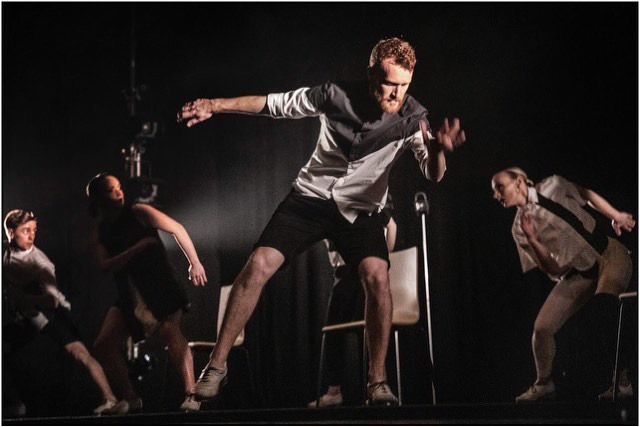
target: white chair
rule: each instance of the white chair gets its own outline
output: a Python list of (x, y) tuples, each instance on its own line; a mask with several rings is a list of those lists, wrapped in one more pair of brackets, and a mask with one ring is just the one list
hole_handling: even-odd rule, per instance
[[(218, 338), (226, 309), (232, 286), (220, 286), (220, 293), (216, 329), (216, 339)], [(255, 397), (255, 390), (248, 351), (241, 345), (244, 343), (245, 333), (244, 328), (233, 343), (233, 348), (237, 348), (242, 349), (245, 354), (251, 390)], [(210, 351), (216, 346), (216, 341), (191, 341), (187, 344), (192, 351)], [(139, 349), (140, 345), (144, 343), (144, 340), (134, 343), (129, 337), (128, 346), (128, 361), (138, 357)], [(168, 347), (164, 347), (167, 360), (164, 362), (164, 370), (162, 378), (161, 391), (159, 401), (161, 405), (164, 400), (165, 384), (168, 361)]]
[[(218, 338), (226, 309), (232, 286), (220, 286), (220, 294), (216, 330), (216, 339)], [(208, 348), (212, 349), (215, 347), (216, 341), (192, 341), (188, 343), (190, 348)], [(234, 342), (233, 347), (241, 346), (244, 342), (245, 334), (244, 327)]]
[(613, 369), (612, 390), (612, 401), (617, 401), (618, 381), (618, 372), (620, 363), (621, 351), (621, 341), (623, 322), (623, 317), (624, 307), (627, 302), (631, 302), (635, 298), (637, 301), (638, 292), (627, 292), (619, 295), (619, 307), (618, 322), (615, 357), (615, 361)]
[[(418, 293), (418, 251), (416, 246), (408, 249), (390, 253), (390, 265), (389, 276), (393, 305), (392, 325), (395, 350), (397, 387), (399, 405), (402, 405), (401, 375), (400, 364), (398, 327), (415, 325), (420, 317)], [(327, 325), (322, 328), (322, 337), (317, 388), (317, 405), (321, 394), (321, 389), (326, 336), (327, 333), (362, 328), (363, 332), (363, 375), (366, 380), (366, 333), (365, 320), (361, 320), (341, 324)]]

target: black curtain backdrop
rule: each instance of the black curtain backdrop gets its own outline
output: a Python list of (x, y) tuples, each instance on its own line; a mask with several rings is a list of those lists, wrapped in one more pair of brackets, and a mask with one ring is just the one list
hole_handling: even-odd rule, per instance
[[(91, 344), (115, 295), (112, 281), (92, 269), (86, 249), (87, 216), (84, 186), (90, 177), (103, 170), (123, 176), (122, 148), (127, 147), (145, 119), (160, 122), (160, 134), (147, 144), (144, 160), (151, 162), (153, 176), (161, 179), (159, 207), (187, 227), (208, 273), (209, 286), (196, 289), (186, 281), (187, 262), (169, 235), (164, 239), (176, 269), (192, 300), (192, 310), (184, 317), (183, 328), (188, 339), (214, 339), (218, 288), (232, 283), (269, 218), (314, 149), (318, 120), (277, 121), (262, 117), (222, 115), (189, 130), (175, 123), (175, 111), (186, 101), (197, 98), (264, 94), (320, 84), (326, 81), (365, 79), (369, 50), (381, 38), (400, 35), (416, 46), (418, 62), (409, 92), (426, 106), (436, 129), (444, 117), (460, 117), (469, 141), (449, 157), (446, 178), (437, 185), (423, 179), (409, 151), (396, 165), (390, 181), (399, 227), (398, 250), (420, 244), (420, 223), (413, 210), (413, 194), (425, 190), (432, 205), (428, 223), (435, 359), (434, 378), (441, 403), (510, 401), (535, 378), (530, 341), (533, 319), (553, 284), (537, 271), (523, 276), (510, 232), (514, 211), (502, 209), (491, 197), (490, 180), (493, 172), (517, 164), (536, 181), (556, 173), (601, 193), (616, 207), (637, 216), (638, 12), (636, 3), (453, 3), (310, 3), (72, 4), (2, 3), (2, 214), (18, 207), (34, 210), (39, 218), (37, 243), (56, 264), (61, 289), (68, 295), (84, 338)], [(303, 405), (314, 397), (321, 329), (333, 278), (323, 244), (317, 244), (269, 282), (247, 327), (246, 348), (256, 391), (250, 393), (246, 353), (235, 349), (230, 362), (231, 384), (221, 407), (290, 407)], [(12, 365), (25, 390), (40, 382), (42, 391), (60, 399), (27, 398), (31, 415), (86, 413), (98, 398), (88, 378), (47, 341), (39, 338)], [(596, 359), (589, 357), (588, 305), (560, 332), (555, 376), (565, 391), (592, 397), (605, 375), (595, 376)], [(405, 403), (431, 402), (424, 318), (418, 327), (401, 332)], [(157, 362), (139, 385), (148, 410), (176, 409), (181, 400), (176, 378), (161, 348), (148, 344)], [(124, 92), (129, 86), (133, 20), (138, 84), (142, 85), (136, 120), (129, 119)], [(351, 338), (347, 373), (350, 402), (358, 402), (359, 344)], [(65, 367), (43, 377), (28, 361)], [(629, 249), (637, 251), (637, 230), (620, 238)], [(198, 353), (196, 372), (207, 357)], [(638, 289), (635, 272), (631, 288)]]

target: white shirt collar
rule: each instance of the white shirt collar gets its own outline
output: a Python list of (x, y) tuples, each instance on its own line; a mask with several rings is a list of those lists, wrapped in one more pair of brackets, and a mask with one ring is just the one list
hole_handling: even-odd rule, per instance
[[(537, 190), (534, 187), (528, 186), (527, 198), (527, 202), (525, 206), (518, 206), (518, 211), (522, 211), (529, 212), (532, 208), (534, 206), (539, 202)], [(517, 219), (520, 216), (516, 216)]]
[(25, 256), (34, 251), (35, 245), (32, 245), (30, 249), (26, 250), (22, 250), (11, 246), (9, 247), (12, 253), (16, 254), (14, 255)]

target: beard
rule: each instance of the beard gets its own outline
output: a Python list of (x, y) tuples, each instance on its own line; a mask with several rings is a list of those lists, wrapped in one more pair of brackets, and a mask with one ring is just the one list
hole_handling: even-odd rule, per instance
[(390, 114), (394, 114), (398, 112), (402, 106), (402, 100), (394, 99), (395, 100), (387, 99), (382, 99), (382, 100), (378, 102), (378, 103), (380, 107), (385, 113)]
[(401, 108), (403, 104), (403, 98), (401, 99), (397, 98), (393, 99), (389, 98), (383, 98), (383, 95), (376, 89), (372, 90), (372, 94), (376, 102), (383, 112), (390, 114), (394, 114), (398, 112)]

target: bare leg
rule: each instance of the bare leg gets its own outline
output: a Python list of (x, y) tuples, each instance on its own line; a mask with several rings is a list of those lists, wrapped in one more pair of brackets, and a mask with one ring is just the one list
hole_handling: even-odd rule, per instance
[(361, 280), (364, 284), (366, 293), (365, 314), (365, 322), (367, 330), (367, 346), (370, 360), (368, 378), (370, 384), (386, 380), (385, 362), (389, 339), (392, 316), (392, 299), (389, 285), (388, 266), (386, 261), (377, 257), (367, 257), (359, 264), (359, 273)]
[(185, 393), (189, 393), (194, 391), (195, 385), (193, 363), (193, 357), (187, 341), (180, 330), (180, 322), (181, 312), (179, 311), (163, 322), (158, 331), (159, 334), (164, 343), (168, 348), (170, 359), (178, 371), (183, 383)]
[(102, 394), (104, 400), (115, 401), (117, 400), (111, 389), (102, 367), (91, 355), (83, 343), (79, 341), (75, 341), (64, 346), (65, 350), (86, 367)]
[(235, 340), (244, 327), (254, 310), (263, 288), (266, 283), (284, 262), (284, 255), (274, 248), (266, 247), (258, 247), (251, 255), (247, 263), (234, 282), (217, 343), (211, 355), (210, 367), (221, 368), (226, 360)]
[(552, 367), (555, 354), (555, 334), (564, 324), (592, 295), (595, 285), (594, 280), (582, 278), (581, 276), (575, 276), (557, 283), (547, 298), (536, 318), (532, 340), (532, 344), (537, 375), (535, 385), (543, 385), (548, 383), (551, 378)]
[(97, 354), (102, 362), (104, 369), (111, 383), (122, 398), (128, 401), (132, 401), (139, 398), (132, 385), (129, 379), (128, 373), (128, 369), (123, 349), (124, 344), (129, 335), (122, 312), (117, 307), (111, 307), (103, 323), (102, 328), (94, 345)]

